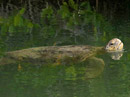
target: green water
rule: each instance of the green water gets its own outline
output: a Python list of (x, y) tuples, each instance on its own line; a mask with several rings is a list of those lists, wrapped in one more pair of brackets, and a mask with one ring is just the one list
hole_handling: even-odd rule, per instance
[[(129, 42), (130, 38), (128, 37), (124, 37), (123, 35), (122, 39), (125, 45), (125, 51), (120, 59), (121, 60), (113, 60), (108, 53), (101, 55), (97, 55), (96, 57), (97, 61), (93, 60), (85, 62), (74, 64), (57, 65), (57, 66), (52, 65), (34, 64), (19, 63), (0, 66), (0, 97), (129, 97), (130, 93), (130, 56), (129, 47), (130, 49)], [(102, 45), (104, 44), (99, 41), (98, 45)]]
[[(34, 47), (46, 46), (51, 45), (81, 45), (104, 46), (107, 44), (109, 40), (116, 37), (121, 39), (124, 44), (124, 51), (121, 57), (117, 60), (112, 60), (114, 59), (110, 53), (101, 54), (94, 57), (84, 62), (80, 63), (72, 63), (56, 65), (52, 64), (47, 65), (39, 62), (35, 64), (24, 63), (20, 63), (4, 65), (0, 65), (0, 97), (130, 97), (130, 49), (130, 31), (130, 19), (123, 19), (130, 15), (128, 10), (125, 15), (128, 15), (121, 17), (117, 15), (120, 13), (108, 14), (110, 13), (116, 12), (110, 8), (105, 14), (110, 16), (105, 17), (100, 14), (98, 14), (92, 6), (90, 6), (89, 2), (84, 2), (78, 5), (71, 0), (69, 3), (64, 2), (64, 4), (55, 9), (53, 6), (48, 5), (48, 3), (44, 4), (32, 3), (32, 2), (37, 0), (29, 0), (28, 3), (22, 6), (9, 4), (10, 0), (9, 0), (8, 4), (1, 4), (0, 28), (0, 57), (3, 57), (4, 52)], [(109, 22), (109, 17), (107, 22), (106, 18), (111, 16), (115, 18)], [(11, 6), (18, 7), (16, 12), (13, 10)], [(25, 0), (19, 0), (21, 3)], [(40, 9), (42, 5), (44, 8)], [(84, 1), (82, 0), (76, 0), (79, 1)]]

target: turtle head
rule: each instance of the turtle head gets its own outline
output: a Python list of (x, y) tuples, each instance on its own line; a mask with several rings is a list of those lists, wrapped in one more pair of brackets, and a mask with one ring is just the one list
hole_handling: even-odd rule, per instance
[(121, 40), (117, 38), (113, 38), (115, 39), (110, 40), (106, 46), (105, 49), (108, 51), (122, 51), (123, 49), (123, 44)]

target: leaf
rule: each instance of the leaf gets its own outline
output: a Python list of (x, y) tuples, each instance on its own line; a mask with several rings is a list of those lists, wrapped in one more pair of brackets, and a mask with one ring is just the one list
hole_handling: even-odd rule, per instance
[(80, 7), (88, 11), (92, 11), (91, 8), (90, 3), (86, 1), (84, 3), (83, 1), (80, 5)]
[(12, 32), (10, 33), (14, 32), (15, 29), (14, 26), (10, 25), (12, 26), (9, 26), (9, 32)]
[(62, 19), (67, 19), (70, 15), (70, 11), (66, 2), (63, 2), (63, 6), (62, 4), (59, 11), (58, 9), (58, 14), (61, 15)]
[(39, 29), (43, 29), (41, 27), (41, 25), (37, 24), (33, 24), (34, 27)]
[(29, 21), (27, 27), (29, 28), (33, 28), (33, 24), (30, 22)]
[(94, 27), (93, 29), (94, 31), (95, 36), (97, 33), (97, 27)]
[(4, 22), (4, 18), (0, 17), (0, 23), (3, 23)]
[(50, 27), (49, 31), (51, 36), (53, 36), (55, 33), (55, 29), (51, 27)]
[(21, 15), (23, 15), (25, 11), (25, 8), (22, 8), (19, 12), (18, 14)]
[(103, 33), (102, 40), (104, 42), (106, 42), (106, 38), (107, 38), (105, 30)]
[(87, 10), (90, 11), (91, 11), (91, 7), (89, 1), (87, 4)]
[(83, 2), (79, 5), (82, 7), (86, 7), (88, 3), (87, 1)]
[(14, 26), (23, 26), (24, 24), (23, 23), (23, 19), (20, 15), (16, 15), (14, 18)]
[(74, 22), (72, 21), (74, 21), (73, 17), (70, 17), (68, 22), (67, 25), (69, 27), (70, 27), (74, 26)]
[(65, 6), (67, 6), (69, 5), (65, 2), (63, 2), (64, 7)]
[(4, 23), (1, 27), (1, 30), (2, 34), (3, 34), (8, 31), (8, 26), (5, 24)]
[(61, 16), (63, 18), (61, 19), (65, 19), (69, 17), (70, 17), (70, 12), (68, 6), (66, 5), (66, 1), (65, 4), (63, 4), (58, 12)]
[(46, 17), (50, 18), (52, 16), (53, 12), (53, 11), (52, 7), (49, 6), (48, 8), (42, 9), (41, 17), (45, 18)]
[(79, 23), (79, 18), (77, 14), (75, 13), (73, 13), (73, 19), (74, 17), (73, 21), (75, 25), (78, 25)]
[(78, 5), (76, 4), (75, 3), (73, 0), (69, 0), (69, 2), (68, 2), (71, 8), (75, 9), (76, 11), (78, 9)]

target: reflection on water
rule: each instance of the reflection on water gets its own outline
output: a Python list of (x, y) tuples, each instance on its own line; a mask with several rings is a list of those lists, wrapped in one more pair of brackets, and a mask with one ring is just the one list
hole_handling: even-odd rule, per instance
[[(89, 59), (84, 62), (80, 63), (71, 64), (67, 62), (65, 65), (59, 65), (55, 66), (51, 64), (47, 65), (44, 65), (36, 62), (36, 64), (22, 63), (4, 65), (0, 65), (0, 97), (130, 97), (130, 52), (118, 52), (113, 53), (108, 53), (96, 56)], [(129, 43), (130, 39), (127, 35), (127, 32), (129, 36), (130, 27), (129, 26), (130, 24), (125, 22), (117, 24), (117, 31), (112, 32), (111, 27), (107, 26), (104, 28), (109, 30), (102, 33), (100, 33), (101, 29), (99, 29), (102, 23), (95, 22), (102, 17), (94, 17), (97, 16), (94, 11), (94, 14), (88, 11), (91, 15), (86, 14), (84, 18), (90, 22), (93, 15), (94, 19), (92, 19), (92, 27), (85, 24), (81, 22), (84, 28), (78, 26), (76, 22), (73, 24), (73, 19), (76, 15), (76, 13), (73, 15), (66, 14), (68, 15), (66, 19), (70, 21), (64, 24), (70, 25), (77, 25), (72, 27), (72, 31), (68, 29), (62, 29), (63, 24), (62, 23), (61, 18), (53, 18), (53, 12), (50, 12), (49, 15), (51, 22), (49, 22), (49, 19), (44, 19), (50, 23), (47, 23), (43, 21), (41, 23), (40, 18), (34, 20), (40, 23), (40, 25), (33, 25), (30, 21), (24, 19), (19, 14), (17, 15), (15, 14), (16, 17), (11, 17), (4, 21), (6, 25), (3, 25), (3, 29), (7, 30), (8, 29), (7, 33), (3, 33), (3, 39), (6, 35), (7, 37), (6, 43), (4, 43), (0, 40), (4, 45), (0, 46), (0, 50), (5, 51), (3, 47), (6, 44), (8, 50), (14, 50), (24, 48), (41, 46), (46, 45), (53, 45), (60, 44), (58, 45), (72, 44), (81, 45), (83, 44), (99, 46), (105, 46), (107, 41), (115, 37), (120, 38), (123, 42), (125, 44), (125, 48), (129, 49), (130, 47)], [(36, 6), (31, 6), (29, 2), (29, 6), (33, 8), (37, 11)], [(61, 23), (57, 25), (56, 19)], [(15, 23), (14, 23), (15, 20), (22, 20)], [(86, 18), (86, 15), (90, 16), (90, 18)], [(7, 5), (6, 9), (11, 8)], [(17, 27), (21, 25), (22, 29)], [(35, 14), (39, 16), (37, 17), (42, 16), (39, 14)], [(93, 26), (98, 25), (97, 28)], [(6, 28), (7, 25), (10, 28)], [(114, 33), (118, 31), (120, 33)], [(32, 0), (33, 2), (37, 0)], [(34, 29), (31, 28), (35, 26)], [(94, 32), (90, 30), (94, 30), (95, 34)], [(30, 2), (31, 0), (27, 0)], [(72, 16), (72, 18), (68, 18)], [(24, 28), (28, 28), (27, 30)], [(39, 34), (36, 32), (40, 32)], [(25, 0), (18, 0), (23, 1)], [(117, 34), (122, 33), (119, 35)], [(74, 2), (69, 2), (72, 3)], [(116, 26), (115, 29), (116, 31)]]
[(123, 51), (119, 51), (121, 52), (109, 52), (110, 55), (113, 60), (120, 60), (120, 59), (123, 55)]
[(56, 66), (48, 65), (44, 66), (41, 64), (37, 64), (37, 65), (21, 63), (2, 66), (0, 66), (0, 93), (1, 97), (129, 97), (130, 91), (130, 87), (129, 89), (130, 83), (130, 67), (129, 63), (130, 57), (130, 53), (128, 52), (123, 54), (125, 55), (121, 58), (121, 60), (116, 61), (111, 59), (108, 54), (105, 54), (97, 57), (93, 57), (86, 61), (81, 63), (73, 64), (60, 65)]
[[(108, 53), (100, 55), (93, 57), (86, 61), (81, 63), (71, 64), (68, 63), (64, 65), (60, 65), (56, 66), (49, 64), (50, 65), (45, 65), (38, 63), (36, 65), (27, 63), (22, 63), (12, 64), (0, 66), (0, 97), (129, 97), (130, 95), (130, 52), (118, 52), (113, 53)], [(129, 44), (130, 38), (128, 37), (129, 38), (124, 38), (125, 47), (125, 48), (130, 49)], [(10, 41), (11, 42), (10, 46), (11, 48), (13, 43), (16, 47), (22, 46), (16, 41), (18, 38), (14, 42)], [(93, 41), (89, 39), (88, 38), (88, 43), (90, 43), (90, 45), (98, 45)], [(102, 44), (101, 45), (99, 41), (98, 43), (102, 46), (107, 44), (106, 43)], [(38, 43), (41, 45), (42, 44), (41, 39)]]
[(101, 58), (92, 57), (94, 58), (89, 58), (91, 59), (87, 60), (85, 64), (86, 64), (86, 69), (85, 76), (87, 79), (90, 78), (96, 78), (97, 77), (103, 72), (105, 63), (104, 62)]

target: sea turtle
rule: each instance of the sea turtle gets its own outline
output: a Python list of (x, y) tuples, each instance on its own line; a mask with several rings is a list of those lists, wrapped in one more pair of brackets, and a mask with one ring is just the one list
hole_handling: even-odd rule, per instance
[[(2, 59), (0, 59), (0, 64), (5, 64), (12, 63), (13, 60), (13, 63), (17, 61), (31, 62), (35, 63), (33, 62), (42, 62), (50, 60), (55, 62), (56, 61), (63, 60), (67, 58), (68, 59), (72, 59), (76, 61), (84, 61), (89, 58), (95, 56), (96, 54), (104, 52), (105, 50), (107, 51), (113, 51), (111, 52), (122, 51), (123, 49), (123, 44), (120, 39), (116, 38), (115, 38), (111, 40), (110, 40), (106, 47), (105, 48), (104, 50), (104, 47), (97, 47), (85, 45), (76, 45), (60, 46), (49, 46), (37, 47), (25, 49), (19, 50), (14, 51), (6, 52)], [(116, 60), (117, 59), (119, 60), (122, 55), (123, 54), (118, 54), (120, 55), (119, 58), (117, 53), (112, 55), (112, 58)]]
[(116, 38), (113, 38), (113, 39), (109, 41), (105, 48), (105, 50), (111, 54), (111, 58), (115, 60), (120, 60), (121, 56), (122, 58), (123, 52), (123, 43), (120, 39)]
[(108, 51), (115, 51), (113, 52), (117, 51), (115, 52), (119, 51), (122, 51), (123, 49), (123, 44), (121, 40), (117, 38), (113, 38), (113, 39), (109, 41), (105, 48), (107, 52)]

